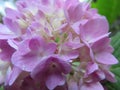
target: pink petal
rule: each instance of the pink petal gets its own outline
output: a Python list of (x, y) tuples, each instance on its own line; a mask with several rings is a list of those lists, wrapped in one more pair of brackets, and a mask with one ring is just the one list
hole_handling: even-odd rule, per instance
[[(45, 66), (46, 64), (46, 60), (42, 59), (44, 60), (39, 61), (39, 62), (36, 67), (35, 67), (31, 73), (31, 77), (37, 81), (38, 81), (42, 80), (40, 78), (46, 75), (43, 74), (47, 71), (45, 70), (49, 70), (48, 69), (47, 67), (49, 66)], [(42, 79), (44, 79), (43, 77)], [(48, 64), (47, 63), (47, 65), (48, 65)]]
[(105, 17), (100, 17), (102, 18), (97, 18), (89, 20), (83, 27), (83, 29), (81, 31), (81, 36), (84, 40), (88, 41), (92, 41), (91, 40), (99, 37), (108, 33), (108, 29), (109, 29), (108, 23)]
[(55, 0), (56, 7), (59, 8), (63, 7), (64, 3), (64, 0)]
[(54, 53), (55, 52), (57, 47), (55, 43), (48, 43), (45, 47), (45, 55), (49, 55)]
[(37, 55), (30, 53), (24, 56), (22, 56), (19, 52), (15, 52), (12, 57), (12, 62), (14, 65), (18, 67), (24, 71), (28, 71), (29, 72), (33, 70), (33, 69), (36, 65), (38, 61), (38, 59)]
[(82, 5), (83, 4), (80, 4), (78, 0), (68, 0), (70, 1), (67, 0), (66, 3), (65, 8), (66, 6), (65, 10), (66, 8), (65, 15), (68, 21), (72, 22), (76, 22), (80, 20), (83, 14)]
[(49, 90), (53, 90), (56, 86), (61, 86), (65, 84), (65, 78), (61, 75), (57, 74), (59, 75), (55, 74), (50, 75), (47, 79), (46, 84), (46, 86), (47, 86)]
[(67, 51), (62, 55), (60, 56), (66, 60), (69, 60), (77, 58), (79, 56), (79, 52), (76, 50), (72, 50), (74, 51), (68, 51), (67, 53)]
[(0, 50), (1, 48), (0, 57), (1, 59), (7, 61), (11, 61), (11, 57), (12, 55), (15, 51), (15, 49), (10, 46), (7, 42), (6, 40), (0, 40)]
[(17, 44), (13, 39), (9, 39), (8, 42), (9, 45), (13, 48), (17, 50), (18, 48)]
[(104, 38), (99, 40), (95, 42), (93, 42), (95, 43), (91, 46), (93, 51), (95, 52), (93, 53), (99, 53), (103, 51), (110, 52), (110, 54), (113, 50), (112, 46), (110, 49), (110, 39), (107, 37)]
[(21, 31), (19, 26), (17, 22), (13, 21), (13, 20), (6, 17), (4, 19), (3, 17), (4, 24), (14, 33), (18, 36), (21, 35)]
[[(32, 38), (29, 43), (29, 46), (31, 50), (35, 50), (38, 51), (41, 46), (43, 46), (44, 43), (46, 43), (40, 38), (35, 37), (37, 38)], [(42, 44), (42, 45), (41, 45), (41, 44)]]
[(23, 43), (19, 43), (18, 46), (18, 51), (20, 55), (24, 55), (30, 52), (31, 51), (29, 47), (29, 41), (31, 40), (25, 40), (23, 41), (21, 42)]
[(91, 58), (90, 49), (86, 46), (82, 47), (80, 49), (80, 55), (79, 53), (80, 59), (81, 61), (85, 61), (83, 60), (87, 61), (91, 60)]
[(15, 10), (10, 8), (6, 8), (5, 11), (8, 18), (16, 20), (14, 19), (16, 19), (20, 17), (20, 13), (19, 12)]
[(106, 38), (110, 35), (110, 31), (109, 33), (107, 33), (103, 35), (100, 36), (100, 37), (92, 39), (93, 40), (89, 41), (89, 43), (93, 43), (105, 38)]
[(7, 28), (7, 26), (0, 24), (0, 39), (8, 39), (18, 37), (11, 31), (9, 31), (11, 30)]
[(71, 26), (75, 32), (79, 35), (80, 33), (80, 29), (79, 28), (80, 22), (77, 22), (75, 23)]
[(97, 76), (99, 80), (104, 80), (106, 78), (104, 72), (100, 70), (96, 71)]
[(112, 64), (117, 64), (118, 62), (118, 61), (111, 53), (105, 52), (100, 52), (102, 53), (97, 53), (95, 56), (96, 59), (99, 63), (111, 65)]
[[(53, 54), (55, 52), (56, 48), (56, 44), (54, 43), (49, 43), (45, 42), (42, 38), (38, 37), (34, 37), (36, 38), (31, 39), (29, 45), (30, 49), (36, 51), (40, 52), (38, 53), (42, 53), (44, 54), (42, 55), (46, 55)], [(44, 52), (45, 53), (43, 53), (43, 52)]]
[(104, 70), (105, 76), (106, 74), (106, 79), (111, 82), (116, 82), (118, 80), (115, 79), (115, 75), (111, 72), (106, 70), (105, 72)]
[(71, 79), (72, 80), (68, 81), (68, 90), (79, 90), (78, 87), (78, 86), (77, 82)]
[(7, 85), (12, 85), (15, 81), (22, 71), (20, 68), (16, 67), (14, 67), (13, 70), (9, 70), (7, 76), (8, 74), (5, 84), (6, 85), (9, 84)]
[(81, 90), (104, 90), (103, 86), (98, 82), (94, 82), (94, 83), (87, 84), (83, 84), (80, 89)]
[(90, 74), (97, 70), (98, 70), (98, 65), (95, 63), (91, 63), (93, 62), (89, 63), (88, 62), (87, 69), (87, 74)]

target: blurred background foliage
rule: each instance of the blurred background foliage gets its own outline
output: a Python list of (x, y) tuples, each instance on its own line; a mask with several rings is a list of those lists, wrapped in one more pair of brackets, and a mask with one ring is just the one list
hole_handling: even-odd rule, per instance
[[(111, 36), (110, 34), (111, 40), (111, 44), (114, 48), (114, 52), (113, 53), (118, 60), (120, 61), (120, 4), (120, 0), (93, 0), (92, 2), (92, 6), (93, 8), (97, 8), (99, 13), (102, 15), (106, 16), (106, 17), (108, 20), (110, 28)], [(118, 81), (114, 83), (108, 82), (103, 83), (108, 89), (106, 90), (120, 90), (120, 62), (118, 64), (114, 65), (111, 67), (111, 71), (115, 74), (117, 80)]]
[[(120, 0), (92, 0), (92, 4), (90, 5), (94, 8), (97, 8), (99, 13), (102, 15), (106, 16), (106, 17), (108, 20), (110, 28), (111, 36), (110, 34), (111, 40), (111, 44), (114, 48), (115, 49), (113, 53), (118, 60), (120, 61)], [(108, 89), (109, 90), (120, 90), (120, 63), (117, 64), (111, 67), (111, 71), (115, 74), (117, 81), (118, 82), (113, 83), (107, 82), (103, 83)], [(5, 7), (9, 7), (14, 8), (14, 4), (16, 0), (0, 0), (0, 22), (2, 22), (2, 17), (4, 14), (4, 9)], [(1, 87), (0, 90), (3, 90)]]
[(92, 5), (93, 8), (97, 8), (99, 13), (102, 15), (106, 16), (107, 20), (108, 19), (110, 26), (110, 31), (112, 32), (112, 36), (113, 35), (120, 31), (120, 0), (93, 0)]

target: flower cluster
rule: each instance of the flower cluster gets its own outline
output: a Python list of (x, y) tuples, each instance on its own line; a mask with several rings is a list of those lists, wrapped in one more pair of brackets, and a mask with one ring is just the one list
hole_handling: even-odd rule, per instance
[(113, 49), (110, 44), (109, 31), (108, 33), (109, 28), (108, 23), (105, 17), (98, 14), (96, 9), (91, 8), (89, 3), (82, 3), (77, 0), (20, 0), (16, 2), (16, 9), (14, 10), (6, 7), (6, 16), (3, 17), (3, 24), (0, 24), (0, 76), (1, 74), (0, 83), (4, 83), (4, 89), (7, 90), (105, 90), (101, 83), (103, 80), (107, 80), (111, 82), (115, 82), (116, 81), (113, 73), (109, 70), (111, 65), (115, 64), (118, 62), (114, 56), (112, 55)]

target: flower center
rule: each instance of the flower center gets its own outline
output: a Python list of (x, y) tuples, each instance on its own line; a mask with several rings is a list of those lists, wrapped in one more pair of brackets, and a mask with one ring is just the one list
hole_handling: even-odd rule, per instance
[(56, 68), (56, 64), (54, 62), (52, 65), (52, 68)]

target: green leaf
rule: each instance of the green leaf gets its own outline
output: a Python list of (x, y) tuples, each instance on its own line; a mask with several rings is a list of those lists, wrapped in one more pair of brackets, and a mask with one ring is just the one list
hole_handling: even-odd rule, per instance
[(119, 61), (119, 63), (115, 65), (114, 65), (111, 67), (111, 71), (115, 74), (117, 81), (118, 82), (112, 83), (108, 82), (104, 85), (107, 86), (108, 90), (120, 90), (120, 32), (119, 32), (114, 36), (113, 35), (112, 39), (111, 43), (114, 48), (114, 52), (113, 53), (115, 56)]
[[(111, 43), (114, 49), (114, 52), (113, 53), (120, 62), (120, 32), (119, 32), (110, 39), (112, 39)], [(120, 64), (120, 63), (119, 62), (119, 64)]]
[(97, 8), (99, 13), (106, 16), (110, 24), (112, 24), (112, 22), (114, 22), (118, 17), (119, 15), (120, 17), (120, 9), (119, 11), (120, 7), (120, 0), (95, 0), (97, 1), (92, 3), (92, 7)]
[(0, 90), (3, 90), (3, 87), (0, 87)]

